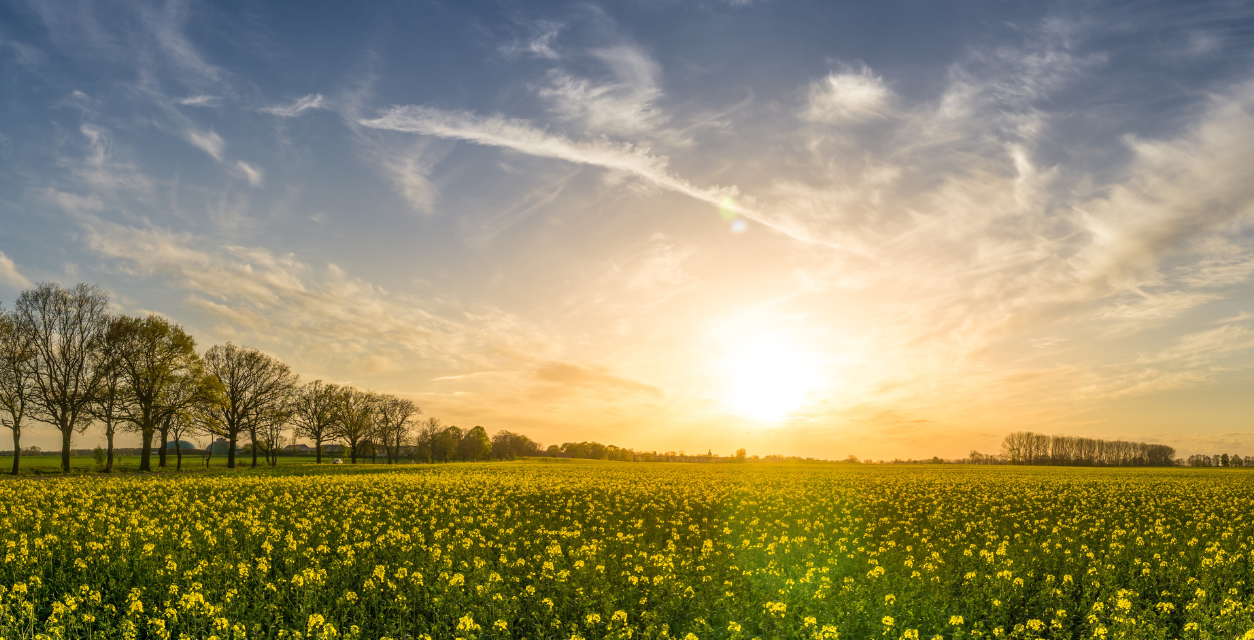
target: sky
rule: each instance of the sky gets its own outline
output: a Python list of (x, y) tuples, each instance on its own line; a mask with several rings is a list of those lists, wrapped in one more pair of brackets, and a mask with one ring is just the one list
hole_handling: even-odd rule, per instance
[[(320, 3), (0, 0), (0, 300), (9, 308), (19, 292), (37, 281), (97, 283), (111, 292), (116, 313), (164, 315), (186, 327), (202, 350), (227, 340), (273, 353), (302, 376), (406, 396), (443, 423), (523, 432), (546, 445), (589, 440), (646, 450), (893, 459), (996, 452), (1006, 432), (1021, 430), (1170, 444), (1181, 454), (1254, 453), (1254, 7), (1246, 2), (787, 1), (437, 2)], [(58, 449), (53, 429), (27, 431), (31, 443)], [(74, 445), (94, 446), (102, 437), (92, 429)]]

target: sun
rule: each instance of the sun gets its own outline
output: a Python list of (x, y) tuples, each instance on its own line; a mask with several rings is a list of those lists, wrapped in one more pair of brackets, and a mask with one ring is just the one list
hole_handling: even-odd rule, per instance
[(726, 359), (724, 367), (728, 380), (725, 401), (738, 413), (748, 418), (766, 422), (782, 421), (806, 403), (808, 394), (816, 385), (816, 369), (811, 357), (794, 347), (776, 340), (760, 340), (733, 348)]

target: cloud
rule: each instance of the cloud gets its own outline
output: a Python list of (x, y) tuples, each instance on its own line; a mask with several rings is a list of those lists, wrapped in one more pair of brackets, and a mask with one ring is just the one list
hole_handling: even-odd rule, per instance
[(312, 109), (325, 109), (330, 107), (321, 94), (309, 94), (286, 106), (273, 106), (260, 109), (258, 111), (287, 118), (300, 116), (304, 111)]
[(207, 132), (203, 132), (192, 129), (185, 130), (185, 136), (188, 141), (208, 154), (216, 161), (221, 162), (223, 153), (225, 147), (225, 143), (221, 137), (211, 130)]
[(808, 91), (808, 106), (801, 116), (810, 121), (829, 123), (863, 120), (887, 115), (892, 94), (882, 78), (873, 74), (869, 68), (864, 67), (858, 72), (831, 73), (825, 78), (811, 84)]
[(649, 155), (648, 149), (601, 140), (577, 142), (538, 129), (522, 121), (499, 117), (486, 118), (463, 112), (449, 112), (427, 107), (407, 106), (388, 109), (382, 117), (360, 121), (361, 125), (373, 128), (421, 134), (449, 139), (463, 140), (487, 146), (507, 148), (529, 155), (600, 167), (632, 175), (661, 188), (680, 193), (717, 205), (724, 196), (736, 194), (734, 189), (702, 189), (671, 174), (665, 157)]
[(539, 90), (538, 95), (551, 103), (551, 109), (563, 119), (581, 124), (588, 132), (618, 135), (631, 135), (651, 132), (666, 121), (666, 116), (653, 105), (663, 95), (657, 83), (661, 72), (660, 66), (641, 50), (628, 44), (593, 50), (590, 54), (607, 66), (615, 78), (614, 82), (599, 84), (586, 79), (577, 78), (560, 71), (550, 71), (548, 85)]
[(660, 388), (615, 375), (605, 368), (584, 366), (567, 362), (552, 361), (539, 364), (532, 373), (535, 382), (540, 383), (531, 392), (530, 397), (533, 401), (546, 402), (577, 393), (589, 393), (602, 396), (628, 394), (639, 396), (651, 396), (655, 399), (660, 399), (664, 394)]
[(380, 365), (379, 353), (390, 352), (409, 354), (401, 359), (438, 370), (461, 369), (515, 369), (550, 351), (550, 340), (511, 316), (491, 308), (436, 310), (442, 304), (388, 291), (350, 275), (334, 263), (321, 268), (299, 261), (293, 254), (280, 255), (263, 248), (206, 242), (204, 238), (150, 226), (120, 225), (88, 215), (82, 217), (88, 248), (132, 277), (153, 279), (186, 295), (183, 305), (212, 319), (237, 338), (290, 352), (310, 360), (327, 359), (364, 371)]
[(531, 25), (532, 35), (528, 38), (513, 41), (498, 48), (499, 52), (507, 58), (514, 58), (525, 55), (543, 59), (556, 60), (561, 57), (552, 47), (563, 25), (560, 23), (548, 21), (539, 21)]
[(175, 100), (177, 104), (185, 106), (208, 107), (214, 107), (219, 105), (222, 100), (220, 96), (204, 95), (194, 95)]
[(2, 252), (0, 252), (0, 282), (14, 289), (19, 289), (31, 286), (31, 281), (18, 270), (12, 259)]
[(258, 187), (262, 185), (263, 179), (263, 172), (259, 169), (243, 161), (237, 161), (236, 166), (239, 172), (243, 174), (252, 187)]

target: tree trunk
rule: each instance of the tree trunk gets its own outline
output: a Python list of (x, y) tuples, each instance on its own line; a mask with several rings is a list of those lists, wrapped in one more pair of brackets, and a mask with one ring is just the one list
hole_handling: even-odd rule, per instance
[(177, 460), (176, 465), (176, 470), (181, 471), (182, 453), (182, 449), (176, 441), (176, 458)]
[(235, 462), (236, 444), (237, 440), (235, 435), (232, 435), (229, 440), (228, 445), (228, 453), (227, 451), (228, 459), (227, 468), (232, 469), (236, 468)]
[(252, 453), (251, 451), (252, 458), (251, 467), (256, 469), (257, 465), (257, 449), (258, 449), (256, 436), (255, 433), (251, 433), (251, 445)]
[(315, 440), (316, 458), (316, 464), (321, 464), (322, 456), (322, 444), (320, 440)]
[(62, 472), (66, 474), (70, 473), (70, 451), (72, 432), (73, 432), (72, 428), (62, 429), (63, 440), (62, 455)]
[(141, 457), (139, 471), (144, 472), (151, 471), (151, 447), (153, 436), (153, 430), (146, 430), (142, 432)]
[(20, 468), (21, 447), (20, 446), (20, 427), (15, 423), (13, 429), (14, 453), (12, 471), (12, 475), (18, 475)]
[(106, 425), (107, 451), (107, 458), (105, 470), (105, 473), (113, 473), (114, 455), (114, 424), (111, 422)]
[(168, 446), (168, 437), (169, 433), (167, 429), (161, 432), (161, 447), (158, 454), (159, 460), (159, 468), (167, 468)]

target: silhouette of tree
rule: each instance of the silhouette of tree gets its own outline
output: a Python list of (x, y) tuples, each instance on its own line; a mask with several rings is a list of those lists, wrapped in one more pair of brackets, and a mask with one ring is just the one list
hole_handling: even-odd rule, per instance
[(9, 414), (10, 418), (2, 423), (12, 432), (14, 450), (13, 455), (12, 474), (17, 476), (20, 470), (22, 424), (31, 403), (32, 383), (30, 361), (34, 354), (27, 334), (20, 329), (16, 316), (0, 308), (0, 408)]
[(323, 444), (333, 439), (336, 402), (340, 389), (338, 385), (325, 383), (321, 380), (316, 380), (301, 387), (293, 399), (292, 416), (296, 435), (313, 441), (315, 445), (316, 463), (321, 464)]
[(58, 284), (45, 282), (19, 294), (14, 311), (19, 330), (25, 333), (34, 355), (27, 361), (31, 374), (31, 418), (55, 426), (62, 435), (61, 467), (64, 474), (69, 472), (72, 435), (77, 431), (81, 433), (90, 423), (90, 406), (95, 401), (104, 373), (97, 365), (94, 351), (99, 345), (108, 326), (108, 293), (96, 286), (80, 283), (68, 289)]
[[(264, 416), (286, 401), (294, 391), (298, 378), (286, 364), (258, 350), (234, 345), (229, 343), (212, 347), (204, 357), (207, 372), (222, 386), (217, 400), (208, 407), (213, 419), (209, 423), (217, 435), (228, 440), (228, 468), (235, 468), (235, 455), (239, 434), (245, 431), (254, 434)], [(256, 445), (253, 449), (253, 465), (256, 465)]]

